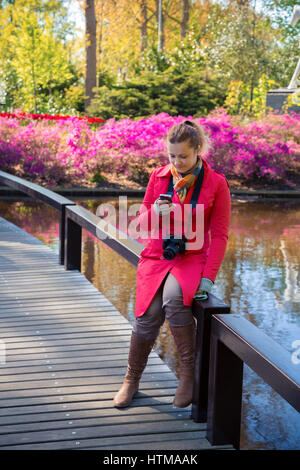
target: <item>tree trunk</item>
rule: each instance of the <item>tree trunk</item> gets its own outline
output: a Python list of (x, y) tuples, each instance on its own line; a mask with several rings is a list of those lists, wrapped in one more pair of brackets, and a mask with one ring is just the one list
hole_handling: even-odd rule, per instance
[[(102, 0), (101, 5), (100, 14), (100, 18), (98, 17), (99, 32), (98, 45), (98, 59), (97, 63), (98, 67), (98, 72), (99, 70), (101, 74), (101, 72), (103, 55), (103, 29), (104, 25), (103, 22), (104, 18), (103, 14), (104, 6), (104, 0)], [(99, 87), (100, 86), (99, 79), (99, 75), (97, 78), (97, 86)]]
[(190, 12), (190, 0), (182, 0), (182, 7), (181, 26), (180, 24), (181, 30), (180, 28), (181, 33), (181, 37), (182, 41), (185, 37), (188, 29), (189, 16)]
[[(162, 0), (158, 0), (156, 0), (156, 11), (157, 15), (158, 33), (158, 50), (161, 51), (164, 49), (165, 41), (164, 26), (165, 20), (165, 16), (163, 10), (162, 4)], [(160, 9), (160, 1), (161, 1), (161, 12)]]
[(148, 40), (147, 33), (148, 14), (147, 7), (147, 0), (141, 0), (140, 8), (142, 21), (140, 29), (140, 51), (143, 52), (147, 47)]
[(96, 57), (97, 40), (96, 39), (96, 28), (97, 24), (96, 20), (94, 0), (86, 0), (85, 16), (86, 28), (86, 63), (85, 86), (85, 111), (86, 111), (94, 95), (93, 88), (96, 87), (96, 75), (97, 77), (96, 66), (97, 62)]

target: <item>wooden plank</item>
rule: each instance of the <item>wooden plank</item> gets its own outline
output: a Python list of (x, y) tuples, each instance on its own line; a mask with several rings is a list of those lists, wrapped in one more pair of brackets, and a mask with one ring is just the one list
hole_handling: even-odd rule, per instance
[[(66, 419), (73, 420), (82, 418), (87, 419), (97, 417), (98, 419), (107, 418), (111, 416), (132, 417), (136, 417), (139, 419), (141, 415), (155, 415), (158, 420), (161, 413), (166, 413), (170, 414), (177, 413), (181, 419), (190, 419), (190, 409), (179, 409), (173, 406), (173, 404), (163, 403), (156, 407), (150, 406), (134, 406), (130, 407), (125, 410), (109, 407), (102, 407), (96, 406), (96, 402), (88, 402), (91, 403), (90, 408), (82, 409), (79, 408), (80, 403), (74, 404), (72, 405), (77, 405), (78, 409), (63, 409), (56, 411), (41, 411), (38, 413), (30, 413), (26, 414), (22, 413), (22, 408), (13, 408), (13, 410), (20, 410), (20, 414), (14, 414), (5, 416), (1, 416), (1, 425), (27, 424), (26, 423), (32, 424), (38, 422), (52, 422)], [(203, 427), (205, 427), (207, 423), (202, 423)]]
[[(52, 292), (47, 292), (47, 299), (65, 299), (68, 295), (70, 299), (73, 297), (75, 301), (77, 297), (83, 297), (88, 296), (90, 300), (99, 298), (99, 294), (93, 290), (87, 290), (83, 295), (83, 292), (74, 291), (72, 295), (72, 290), (66, 290), (65, 294), (64, 296), (64, 292), (59, 290), (56, 294), (54, 289)], [(36, 292), (29, 292), (22, 294), (22, 299), (44, 299), (42, 290)], [(6, 297), (5, 301), (14, 301), (17, 297), (12, 293), (8, 293)]]
[[(84, 288), (92, 291), (99, 292), (96, 288), (89, 283), (83, 282), (82, 280), (76, 279), (69, 280), (65, 278), (58, 283), (56, 282), (58, 281), (52, 282), (48, 280), (42, 281), (35, 280), (35, 290), (48, 292), (59, 287), (59, 290), (62, 290), (70, 288)], [(32, 287), (32, 281), (33, 280), (29, 279), (30, 282), (16, 282), (12, 283), (4, 282), (0, 283), (0, 293), (15, 293), (17, 289), (19, 296), (23, 294), (28, 292), (28, 287)]]
[[(130, 416), (124, 413), (113, 416), (103, 417), (102, 415), (100, 420), (98, 416), (87, 418), (76, 418), (64, 417), (64, 419), (58, 420), (33, 423), (16, 423), (8, 425), (0, 425), (0, 445), (1, 447), (3, 434), (38, 432), (50, 430), (60, 430), (66, 428), (70, 429), (87, 427), (92, 426), (98, 426), (101, 422), (101, 426), (105, 426), (133, 424), (137, 422), (148, 423), (158, 422), (158, 420), (163, 421), (170, 421), (170, 426), (172, 426), (174, 421), (186, 421), (186, 416), (177, 409), (177, 410), (172, 413), (161, 412), (159, 415), (151, 413), (145, 414), (136, 414)], [(205, 430), (207, 424), (202, 424), (202, 429)]]
[[(0, 292), (1, 295), (5, 295), (6, 300), (13, 299), (20, 297), (24, 298), (24, 299), (28, 298), (32, 299), (45, 298), (45, 296), (59, 298), (60, 296), (63, 297), (66, 295), (72, 295), (72, 292), (74, 292), (74, 288), (70, 285), (69, 287), (59, 286), (51, 288), (37, 288), (36, 290), (29, 292), (28, 289), (17, 293), (18, 297), (16, 297), (16, 291), (11, 290), (11, 291), (4, 289), (2, 293)], [(88, 286), (83, 289), (88, 293), (93, 294), (97, 296), (97, 290)], [(82, 289), (84, 288), (79, 288)]]
[(60, 326), (54, 329), (55, 328), (48, 327), (50, 328), (44, 327), (42, 329), (36, 330), (31, 327), (24, 327), (24, 329), (17, 327), (8, 330), (1, 331), (0, 338), (2, 339), (9, 338), (13, 337), (14, 333), (20, 330), (20, 333), (17, 334), (19, 338), (27, 336), (31, 334), (40, 334), (44, 335), (59, 334), (66, 332), (69, 334), (76, 333), (83, 331), (93, 332), (94, 331), (111, 332), (111, 333), (115, 331), (132, 329), (130, 325), (121, 324), (119, 325), (115, 325), (103, 326), (99, 325), (91, 326), (86, 325), (82, 327), (81, 326), (69, 328), (68, 326)]
[(115, 321), (119, 317), (119, 321), (126, 320), (122, 316), (121, 319), (115, 308), (110, 308), (110, 306), (106, 306), (104, 310), (97, 309), (93, 309), (86, 311), (83, 314), (81, 308), (72, 314), (72, 310), (66, 311), (63, 309), (58, 309), (58, 308), (53, 311), (40, 312), (38, 311), (31, 313), (31, 311), (24, 311), (21, 307), (19, 312), (9, 314), (5, 313), (0, 314), (0, 321), (1, 327), (9, 323), (14, 324), (21, 321), (46, 321), (52, 321), (56, 318), (62, 321), (72, 320), (77, 321), (77, 319), (85, 319), (94, 318), (98, 318), (101, 322)]
[[(58, 387), (56, 386), (63, 387), (82, 386), (83, 378), (74, 377), (68, 378), (62, 378), (57, 380), (46, 378), (38, 380), (28, 380), (17, 382), (6, 382), (1, 385), (1, 393), (8, 391), (24, 390), (49, 388)], [(142, 374), (143, 375), (139, 384), (153, 382), (153, 387), (163, 385), (167, 382), (173, 381), (174, 385), (176, 381), (173, 372), (165, 372), (161, 373)], [(124, 375), (120, 374), (110, 376), (102, 376), (93, 375), (84, 377), (84, 383), (87, 385), (110, 384), (116, 383), (120, 385), (123, 381)]]
[(131, 335), (132, 327), (130, 330), (128, 325), (128, 330), (117, 331), (119, 330), (113, 331), (110, 335), (110, 332), (102, 331), (101, 327), (98, 331), (83, 331), (75, 333), (61, 333), (58, 338), (57, 334), (48, 334), (43, 336), (30, 335), (30, 334), (23, 336), (15, 337), (11, 337), (5, 338), (5, 344), (13, 342), (13, 343), (26, 341), (39, 341), (45, 339), (51, 341), (74, 339), (79, 338), (93, 338), (97, 337), (102, 340), (105, 340), (105, 338), (109, 341), (113, 338), (125, 336), (130, 337)]
[[(22, 332), (33, 327), (42, 326), (48, 328), (58, 324), (59, 320), (58, 316), (55, 314), (55, 320), (52, 316), (52, 319), (44, 320), (43, 318), (35, 320), (28, 316), (24, 315), (23, 317), (16, 321), (4, 321), (0, 322), (2, 332), (7, 332), (13, 330), (18, 331), (18, 328), (22, 328)], [(97, 316), (95, 313), (93, 316), (88, 317), (72, 318), (74, 317), (67, 318), (63, 318), (63, 325), (69, 327), (73, 327), (100, 325), (106, 326), (113, 325), (117, 325), (123, 324), (128, 327), (128, 323), (124, 318), (117, 320), (113, 318), (101, 319), (100, 311)]]
[[(26, 382), (22, 382), (22, 386), (16, 387), (11, 386), (10, 390), (5, 390), (6, 386), (0, 389), (0, 399), (9, 398), (15, 398), (17, 390), (20, 390), (22, 397), (41, 396), (45, 396), (46, 394), (53, 395), (68, 393), (69, 394), (82, 393), (83, 389), (88, 392), (108, 391), (117, 390), (123, 381), (124, 376), (120, 375), (111, 378), (110, 376), (102, 378), (101, 376), (94, 379), (85, 380), (83, 385), (82, 381), (71, 379), (68, 385), (65, 384), (65, 380), (56, 381), (52, 379), (52, 381), (47, 381), (47, 385), (35, 387), (31, 385), (28, 389)], [(156, 381), (151, 377), (140, 382), (140, 390), (153, 389), (158, 388), (162, 389), (171, 388), (176, 389), (178, 382), (177, 378), (172, 376), (168, 378), (165, 377), (164, 380)]]
[[(98, 362), (99, 366), (107, 365), (108, 362), (111, 367), (113, 367), (123, 363), (123, 361), (127, 362), (128, 353), (124, 348), (124, 352), (120, 354), (98, 354), (97, 350), (93, 350), (87, 351), (87, 354), (83, 354), (83, 352), (63, 354), (61, 358), (55, 356), (51, 359), (48, 354), (44, 354), (44, 358), (30, 359), (26, 358), (15, 361), (12, 361), (8, 354), (6, 366), (8, 367), (3, 366), (3, 371), (12, 369), (16, 367), (24, 367), (24, 373), (27, 373), (27, 368), (31, 368), (36, 366), (49, 364), (58, 366), (63, 365), (77, 363), (81, 361), (81, 359), (87, 362)], [(154, 363), (162, 361), (158, 356), (151, 353), (149, 356), (148, 363)]]
[[(59, 346), (57, 345), (46, 346), (43, 344), (39, 344), (32, 347), (26, 349), (22, 348), (18, 348), (6, 347), (6, 353), (11, 361), (15, 355), (17, 360), (20, 356), (24, 356), (24, 358), (29, 359), (32, 357), (33, 360), (44, 354), (43, 353), (47, 352), (47, 354), (58, 354), (54, 357), (59, 357), (61, 355), (66, 353), (69, 354), (78, 351), (82, 352), (86, 350), (97, 350), (97, 354), (102, 355), (107, 355), (107, 350), (111, 349), (110, 353), (111, 354), (119, 354), (121, 351), (127, 353), (129, 349), (130, 341), (126, 341), (121, 343), (115, 344), (113, 350), (111, 347), (111, 343), (103, 345), (96, 341), (91, 343), (88, 342), (84, 344), (78, 344), (68, 347), (64, 345)], [(52, 357), (49, 355), (50, 359)]]
[[(119, 368), (104, 368), (100, 370), (96, 369), (90, 365), (84, 364), (82, 368), (78, 368), (75, 371), (74, 368), (61, 370), (55, 370), (51, 367), (45, 368), (42, 370), (34, 372), (29, 372), (31, 373), (23, 376), (21, 368), (18, 375), (14, 369), (14, 373), (0, 375), (0, 383), (7, 382), (11, 382), (29, 380), (41, 380), (47, 378), (51, 378), (55, 377), (56, 379), (76, 377), (82, 377), (82, 379), (87, 376), (101, 375), (102, 376), (112, 376), (121, 374), (125, 374), (126, 370), (126, 366), (120, 364)], [(163, 367), (160, 363), (159, 365), (155, 364), (153, 365), (149, 364), (145, 370), (143, 374), (144, 375), (150, 374), (156, 372), (169, 372), (170, 370), (167, 366)]]
[[(114, 444), (112, 440), (109, 445), (101, 445), (100, 439), (97, 446), (85, 447), (86, 443), (86, 440), (82, 441), (82, 450), (111, 450), (112, 452), (118, 450), (126, 451), (133, 450), (160, 450), (164, 451), (169, 450), (203, 450), (208, 448), (209, 444), (205, 437), (205, 430), (202, 433), (198, 432), (197, 438), (192, 439), (187, 436), (178, 439), (174, 439), (174, 434), (170, 434), (170, 440), (144, 442), (140, 443), (126, 442), (120, 445)], [(157, 465), (163, 465), (163, 457), (153, 456), (152, 457), (153, 460), (150, 460), (151, 456), (149, 454), (149, 460), (150, 464), (154, 464), (155, 461)], [(198, 456), (195, 461), (200, 463), (200, 456)], [(148, 456), (145, 456), (144, 461), (148, 463)], [(177, 456), (173, 455), (174, 463)], [(169, 455), (168, 460), (172, 462)]]
[(24, 280), (24, 277), (27, 278), (45, 280), (59, 280), (66, 277), (68, 279), (76, 279), (82, 274), (78, 271), (67, 271), (61, 266), (58, 270), (52, 263), (49, 267), (49, 270), (46, 271), (38, 268), (38, 266), (31, 270), (26, 272), (26, 276), (24, 276), (24, 271), (18, 271), (12, 272), (14, 271), (4, 272), (5, 271), (0, 272), (0, 278), (2, 281), (13, 282), (15, 278), (18, 281)]
[(22, 301), (18, 299), (13, 301), (3, 302), (0, 301), (0, 309), (1, 315), (13, 315), (14, 312), (19, 313), (23, 311), (34, 314), (37, 312), (50, 311), (62, 310), (67, 314), (73, 307), (74, 313), (78, 312), (82, 312), (82, 307), (84, 308), (84, 312), (87, 311), (103, 310), (104, 315), (106, 311), (115, 312), (119, 315), (120, 314), (112, 304), (105, 301), (100, 298), (96, 299), (80, 299), (76, 300), (76, 305), (72, 305), (71, 300), (67, 299), (63, 299), (58, 301), (55, 299), (43, 301), (44, 303), (34, 300), (26, 300), (22, 299)]
[[(139, 435), (129, 436), (124, 436), (84, 439), (75, 439), (63, 441), (59, 443), (59, 448), (63, 450), (74, 449), (82, 449), (87, 448), (84, 446), (91, 446), (95, 449), (109, 449), (114, 445), (121, 445), (121, 450), (125, 444), (128, 450), (130, 449), (130, 444), (135, 445), (139, 442), (145, 444), (149, 443), (153, 444), (153, 449), (155, 449), (155, 443), (160, 442), (164, 442), (164, 450), (168, 450), (168, 442), (175, 438), (178, 443), (177, 451), (181, 449), (181, 442), (189, 441), (197, 439), (199, 443), (199, 448), (201, 444), (201, 432), (197, 431), (195, 432), (182, 432), (158, 434)], [(57, 444), (54, 442), (47, 442), (49, 443), (20, 445), (2, 447), (2, 449), (15, 450), (15, 449), (34, 450), (52, 450), (57, 448)], [(213, 448), (208, 445), (208, 448)]]
[[(127, 359), (115, 361), (110, 361), (109, 365), (106, 361), (101, 361), (96, 357), (94, 358), (89, 358), (89, 360), (85, 359), (85, 361), (75, 361), (67, 363), (59, 364), (46, 363), (35, 366), (28, 366), (24, 369), (25, 366), (19, 367), (3, 367), (3, 374), (7, 375), (18, 374), (31, 374), (29, 375), (40, 373), (47, 372), (51, 371), (51, 375), (55, 377), (58, 372), (69, 371), (75, 368), (78, 370), (92, 369), (96, 368), (98, 370), (98, 374), (103, 374), (105, 369), (112, 374), (114, 368), (119, 369), (122, 367), (125, 368), (127, 364)], [(168, 371), (168, 367), (166, 365), (159, 363), (159, 361), (149, 358), (149, 365), (155, 365), (157, 369), (162, 371), (164, 370)]]
[[(6, 278), (11, 277), (17, 275), (25, 275), (23, 276), (34, 274), (36, 275), (40, 273), (45, 275), (45, 270), (38, 265), (36, 265), (30, 269), (28, 269), (24, 266), (12, 265), (10, 270), (0, 270), (0, 274), (5, 275)], [(50, 273), (55, 274), (66, 273), (63, 266), (56, 265), (49, 265), (49, 263), (47, 263), (47, 275), (52, 274)], [(74, 271), (71, 272), (73, 273), (77, 273), (80, 271)]]
[(155, 422), (147, 422), (146, 427), (144, 422), (124, 423), (101, 425), (96, 425), (87, 427), (73, 426), (66, 429), (44, 430), (38, 430), (26, 433), (19, 433), (9, 434), (1, 436), (0, 448), (7, 445), (48, 442), (74, 438), (76, 435), (76, 439), (82, 439), (94, 437), (121, 436), (145, 434), (145, 431), (150, 434), (157, 433), (169, 432), (171, 425), (173, 432), (181, 432), (186, 431), (199, 430), (199, 424), (192, 421), (182, 420), (177, 420), (171, 423), (169, 420), (160, 420)]
[[(9, 362), (1, 367), (4, 374), (15, 374), (19, 373), (26, 374), (41, 372), (46, 369), (56, 371), (68, 370), (73, 367), (79, 369), (91, 367), (96, 367), (97, 369), (108, 368), (115, 368), (127, 365), (127, 354), (111, 356), (108, 360), (105, 356), (102, 360), (98, 355), (89, 356), (82, 358), (81, 356), (59, 359), (50, 359), (46, 358), (43, 360), (33, 361), (27, 361)], [(148, 363), (152, 365), (161, 363), (161, 359), (156, 357), (149, 356)], [(116, 359), (112, 359), (112, 357), (116, 357)]]
[[(74, 402), (98, 401), (98, 406), (102, 407), (102, 401), (108, 400), (112, 407), (112, 402), (115, 391), (110, 392), (103, 392), (67, 394), (56, 396), (48, 396), (46, 401), (47, 405), (54, 404), (69, 404)], [(138, 392), (134, 398), (135, 402), (141, 402), (142, 405), (144, 399), (148, 398), (152, 403), (164, 397), (169, 399), (169, 403), (173, 401), (176, 389), (162, 389), (156, 388), (154, 389), (148, 389), (144, 392)], [(17, 407), (33, 405), (41, 405), (46, 402), (44, 397), (35, 397), (27, 398), (17, 397), (13, 399), (2, 399), (0, 412), (2, 412), (2, 408), (6, 408), (13, 407)]]
[(41, 347), (58, 348), (59, 351), (63, 345), (66, 347), (66, 350), (71, 349), (76, 349), (77, 346), (83, 345), (96, 344), (100, 346), (104, 349), (109, 348), (113, 345), (116, 347), (129, 346), (131, 334), (126, 332), (121, 335), (109, 337), (96, 335), (92, 336), (91, 335), (85, 336), (79, 336), (76, 338), (63, 338), (63, 339), (50, 336), (50, 341), (47, 336), (47, 338), (45, 338), (41, 341), (36, 337), (27, 341), (14, 341), (14, 338), (11, 342), (6, 341), (6, 346), (7, 350), (22, 350), (25, 348), (32, 348), (32, 349)]
[(68, 324), (73, 323), (77, 323), (83, 320), (88, 322), (98, 320), (100, 324), (109, 324), (117, 321), (122, 322), (126, 322), (126, 319), (118, 316), (118, 312), (114, 310), (108, 309), (104, 311), (109, 314), (104, 316), (102, 310), (96, 311), (76, 313), (72, 314), (72, 312), (67, 313), (59, 310), (54, 313), (50, 315), (46, 313), (38, 314), (34, 315), (29, 312), (20, 312), (16, 315), (12, 315), (6, 316), (0, 315), (0, 328), (7, 327), (12, 327), (26, 321), (26, 325), (46, 324), (52, 324), (56, 321), (62, 321)]
[[(1, 398), (1, 407), (18, 407), (30, 405), (38, 405), (43, 404), (46, 400), (47, 404), (60, 403), (65, 403), (94, 400), (98, 400), (100, 409), (102, 400), (110, 400), (112, 405), (112, 401), (120, 386), (120, 384), (111, 384), (113, 385), (99, 386), (95, 387), (91, 386), (86, 388), (82, 387), (75, 388), (76, 391), (69, 391), (65, 388), (65, 393), (60, 392), (49, 394), (32, 395), (32, 393), (26, 394), (22, 392), (20, 397), (6, 398)], [(147, 384), (143, 384), (139, 392), (137, 392), (134, 398), (135, 401), (146, 398), (144, 397), (159, 399), (162, 397), (169, 397), (172, 401), (177, 387), (153, 388), (147, 388)], [(0, 434), (1, 432), (1, 425), (0, 427)]]
[[(112, 407), (112, 398), (104, 400), (93, 400), (90, 396), (91, 400), (80, 400), (68, 402), (64, 401), (59, 401), (51, 404), (47, 403), (46, 404), (44, 399), (41, 404), (28, 404), (24, 406), (12, 406), (8, 408), (0, 408), (0, 414), (1, 422), (3, 417), (11, 416), (28, 415), (42, 413), (50, 413), (64, 411), (68, 413), (72, 411), (85, 410), (98, 410), (100, 409), (109, 411), (114, 413), (115, 408)], [(154, 393), (152, 396), (146, 395), (137, 399), (134, 396), (130, 409), (140, 409), (149, 406), (162, 411), (166, 405), (173, 406), (173, 396), (159, 396), (159, 401)], [(184, 409), (187, 410), (191, 410), (190, 406)], [(126, 412), (129, 410), (125, 409), (121, 412)]]
[[(21, 313), (23, 311), (33, 315), (40, 312), (42, 313), (45, 312), (51, 314), (58, 310), (64, 312), (64, 308), (66, 314), (70, 313), (71, 307), (70, 301), (65, 302), (61, 301), (48, 302), (45, 299), (43, 304), (41, 300), (33, 301), (26, 303), (23, 300), (17, 299), (15, 301), (11, 301), (5, 305), (0, 303), (0, 312), (3, 317)], [(93, 311), (101, 312), (103, 308), (103, 315), (111, 315), (114, 311), (116, 314), (116, 307), (108, 304), (100, 304), (95, 301), (83, 300), (76, 302), (76, 306), (74, 305), (74, 313), (84, 312), (86, 307), (88, 312)]]

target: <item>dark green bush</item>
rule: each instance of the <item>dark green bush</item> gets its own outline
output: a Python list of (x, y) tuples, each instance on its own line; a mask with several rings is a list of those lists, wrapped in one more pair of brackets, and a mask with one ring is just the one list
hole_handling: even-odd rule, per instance
[(179, 72), (177, 68), (170, 67), (166, 70), (161, 72), (145, 71), (119, 84), (107, 84), (95, 89), (95, 96), (88, 110), (89, 115), (96, 115), (108, 119), (112, 117), (118, 119), (126, 117), (142, 117), (165, 112), (170, 115), (201, 116), (208, 114), (210, 110), (223, 105), (226, 93), (219, 81), (206, 71), (202, 70)]

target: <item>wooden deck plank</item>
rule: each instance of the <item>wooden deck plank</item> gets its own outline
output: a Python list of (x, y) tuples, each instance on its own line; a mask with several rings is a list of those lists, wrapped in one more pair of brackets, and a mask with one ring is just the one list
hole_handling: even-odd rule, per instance
[[(99, 316), (86, 318), (83, 316), (78, 319), (70, 318), (64, 319), (64, 322), (59, 322), (59, 319), (46, 321), (42, 319), (35, 321), (31, 321), (30, 317), (24, 315), (23, 322), (19, 321), (12, 322), (8, 322), (1, 324), (1, 329), (3, 333), (16, 332), (20, 330), (25, 332), (26, 331), (30, 331), (34, 329), (39, 326), (45, 331), (52, 329), (54, 325), (59, 329), (66, 328), (81, 328), (97, 326), (101, 325), (103, 328), (110, 329), (114, 329), (114, 327), (121, 327), (121, 325), (128, 328), (128, 322), (124, 319), (119, 319), (119, 321), (114, 320), (113, 318), (101, 321), (101, 317)], [(63, 326), (57, 326), (61, 324)]]
[[(77, 386), (73, 384), (66, 387), (62, 384), (46, 388), (40, 388), (36, 389), (32, 388), (28, 389), (22, 388), (18, 390), (17, 389), (8, 391), (0, 391), (0, 400), (7, 399), (14, 399), (19, 394), (24, 398), (28, 397), (31, 398), (49, 396), (56, 396), (60, 394), (66, 395), (83, 393), (114, 392), (118, 390), (119, 382), (111, 383), (112, 382), (104, 383), (100, 381), (96, 384), (89, 385), (85, 381), (84, 386), (84, 390), (82, 383), (77, 385)], [(170, 381), (159, 382), (159, 384), (152, 381), (145, 382), (145, 381), (140, 384), (140, 391), (151, 389), (160, 388), (160, 391), (168, 389), (176, 389), (177, 384), (177, 380), (168, 380)]]
[[(35, 433), (36, 431), (59, 430), (66, 428), (82, 428), (92, 426), (107, 426), (129, 424), (135, 424), (138, 415), (127, 416), (124, 413), (116, 416), (83, 418), (72, 418), (65, 416), (64, 419), (51, 421), (32, 423), (16, 423), (8, 425), (1, 425), (0, 430), (0, 443), (3, 434), (8, 434), (30, 432)], [(143, 419), (143, 423), (148, 423), (158, 422), (158, 418), (162, 421), (171, 421), (170, 425), (172, 426), (174, 420), (181, 421), (186, 421), (186, 416), (178, 410), (173, 413), (167, 413), (161, 412), (159, 415), (150, 413), (138, 416)], [(206, 423), (202, 424), (204, 430), (206, 427)]]
[(78, 271), (65, 271), (64, 267), (58, 264), (58, 256), (48, 246), (0, 217), (0, 339), (6, 344), (6, 363), (0, 365), (0, 449), (98, 449), (214, 449), (205, 438), (206, 423), (195, 423), (190, 419), (191, 405), (182, 410), (174, 407), (172, 402), (178, 381), (175, 375), (153, 350), (149, 356), (148, 363), (141, 380), (139, 389), (129, 409), (114, 409), (112, 400), (122, 381), (126, 371), (132, 326), (105, 297)]
[[(197, 433), (197, 436), (193, 440), (190, 432), (177, 432), (161, 434), (150, 434), (142, 436), (140, 445), (136, 443), (138, 435), (130, 436), (126, 436), (121, 440), (122, 444), (116, 445), (114, 441), (118, 441), (117, 437), (99, 438), (85, 438), (78, 440), (60, 442), (61, 449), (72, 450), (72, 449), (93, 450), (120, 450), (124, 451), (131, 450), (192, 450), (207, 450), (209, 447), (209, 442), (205, 439), (206, 430)], [(55, 450), (57, 446), (56, 442), (47, 442), (45, 443), (23, 444), (0, 447), (1, 450)], [(212, 450), (222, 449), (227, 450), (233, 450), (232, 448), (217, 446), (213, 446)], [(176, 440), (174, 435), (180, 435)], [(99, 462), (101, 461), (99, 455)]]
[[(99, 308), (101, 307), (101, 317), (105, 316), (106, 311), (115, 312), (118, 316), (119, 313), (114, 306), (100, 299), (96, 300), (92, 299), (81, 299), (76, 300), (76, 305), (72, 305), (71, 300), (67, 299), (65, 301), (61, 300), (60, 303), (56, 300), (49, 302), (45, 305), (40, 302), (30, 300), (26, 301), (7, 301), (9, 302), (0, 301), (0, 311), (1, 315), (12, 315), (16, 313), (28, 312), (33, 315), (37, 313), (42, 313), (45, 311), (51, 313), (53, 310), (54, 314), (58, 309), (66, 313), (71, 313), (73, 307), (74, 313), (82, 312), (82, 307), (84, 307), (84, 312), (94, 312), (95, 310), (99, 312)], [(111, 316), (110, 312), (109, 316)]]
[(102, 325), (88, 326), (88, 325), (69, 328), (68, 326), (60, 326), (56, 328), (48, 328), (43, 326), (42, 328), (37, 330), (32, 327), (24, 327), (24, 329), (18, 327), (6, 330), (1, 331), (1, 339), (5, 340), (6, 338), (10, 338), (15, 336), (19, 330), (18, 337), (21, 338), (31, 335), (37, 334), (42, 335), (53, 335), (62, 334), (68, 332), (68, 334), (86, 332), (94, 332), (98, 331), (105, 332), (113, 334), (114, 331), (127, 330), (132, 330), (132, 327), (129, 325), (121, 324), (119, 325)]
[[(42, 404), (28, 404), (24, 406), (12, 406), (8, 408), (0, 408), (1, 423), (3, 417), (12, 416), (20, 416), (42, 413), (51, 413), (63, 411), (68, 413), (73, 411), (96, 410), (108, 410), (112, 416), (119, 411), (117, 409), (112, 407), (112, 400), (110, 399), (100, 401), (91, 399), (92, 400), (86, 400), (66, 402), (61, 401), (49, 404), (44, 401)], [(136, 409), (138, 410), (147, 407), (163, 411), (165, 406), (171, 406), (175, 409), (172, 404), (173, 402), (173, 397), (167, 396), (162, 396), (157, 399), (156, 395), (151, 396), (147, 395), (148, 396), (139, 397), (139, 401), (134, 397), (131, 405), (130, 410)], [(130, 411), (125, 409), (121, 412), (126, 413)], [(187, 410), (191, 410), (191, 406), (184, 409)]]
[(105, 339), (109, 341), (114, 338), (128, 336), (126, 337), (131, 337), (131, 330), (114, 331), (112, 335), (107, 332), (103, 332), (100, 327), (98, 331), (83, 331), (75, 333), (62, 333), (58, 336), (54, 334), (50, 334), (42, 336), (31, 335), (29, 334), (25, 336), (19, 337), (13, 337), (5, 338), (5, 343), (14, 343), (26, 341), (39, 341), (45, 339), (49, 341), (62, 341), (80, 338), (97, 338), (101, 341), (105, 341)]
[[(27, 391), (31, 389), (43, 390), (45, 388), (50, 389), (60, 387), (60, 388), (82, 386), (82, 378), (74, 377), (70, 378), (64, 378), (54, 381), (47, 378), (38, 380), (28, 380), (16, 382), (7, 382), (1, 386), (1, 398), (3, 393), (10, 391), (23, 390)], [(146, 374), (140, 381), (141, 386), (144, 384), (151, 387), (149, 388), (154, 388), (163, 384), (165, 386), (166, 383), (172, 383), (174, 388), (176, 386), (173, 373), (164, 372), (162, 373)], [(84, 384), (88, 386), (91, 385), (114, 384), (120, 384), (123, 377), (121, 374), (111, 376), (88, 376), (84, 377)]]
[(41, 342), (38, 338), (34, 338), (24, 341), (15, 341), (6, 342), (6, 350), (22, 350), (27, 347), (34, 351), (35, 348), (39, 348), (40, 346), (61, 349), (61, 347), (66, 347), (66, 350), (75, 348), (81, 345), (97, 344), (103, 349), (110, 348), (112, 344), (116, 347), (129, 346), (130, 334), (125, 333), (122, 335), (109, 337), (94, 335), (96, 336), (80, 336), (76, 338), (70, 338), (65, 339), (55, 338), (50, 338), (50, 340), (45, 338)]
[[(13, 316), (3, 317), (0, 314), (0, 328), (12, 328), (24, 322), (25, 322), (26, 326), (32, 326), (41, 324), (44, 325), (50, 325), (58, 321), (62, 321), (66, 324), (77, 324), (82, 322), (83, 320), (88, 323), (95, 322), (105, 325), (113, 324), (118, 321), (120, 324), (127, 321), (123, 318), (118, 318), (116, 314), (114, 319), (113, 314), (103, 318), (98, 312), (94, 312), (81, 314), (65, 315), (64, 312), (62, 314), (56, 313), (53, 315), (49, 315), (45, 314), (41, 315), (28, 315), (24, 312), (17, 316)], [(111, 310), (108, 310), (108, 313), (111, 313)]]
[[(98, 418), (116, 416), (127, 417), (135, 416), (140, 418), (143, 415), (153, 414), (158, 419), (161, 413), (166, 413), (171, 414), (178, 413), (181, 418), (185, 417), (188, 419), (190, 415), (190, 411), (186, 409), (179, 410), (171, 404), (162, 404), (155, 408), (151, 406), (139, 406), (128, 408), (125, 413), (122, 409), (117, 410), (110, 407), (104, 408), (96, 406), (96, 402), (90, 402), (91, 404), (89, 408), (83, 409), (68, 409), (49, 411), (45, 410), (38, 413), (30, 413), (26, 414), (18, 413), (5, 416), (1, 416), (1, 425), (27, 424), (26, 423), (32, 424), (38, 422), (51, 422), (59, 420), (70, 419), (87, 419), (96, 417)], [(17, 407), (13, 410), (16, 411)]]
[(23, 444), (30, 443), (37, 443), (57, 441), (74, 438), (76, 434), (76, 439), (84, 439), (94, 437), (126, 436), (144, 434), (148, 433), (151, 434), (169, 432), (171, 426), (173, 432), (179, 432), (195, 430), (199, 430), (199, 424), (195, 423), (191, 420), (177, 420), (170, 422), (170, 420), (161, 420), (154, 422), (136, 422), (131, 423), (127, 422), (123, 423), (102, 425), (102, 424), (84, 427), (71, 426), (65, 429), (45, 430), (47, 431), (39, 430), (24, 433), (19, 432), (11, 434), (1, 435), (0, 448), (5, 445)]
[[(124, 375), (126, 371), (126, 366), (121, 366), (118, 368), (104, 368), (100, 370), (93, 368), (94, 364), (89, 364), (91, 365), (75, 370), (72, 368), (65, 370), (54, 370), (46, 367), (44, 371), (32, 372), (29, 374), (16, 373), (15, 370), (9, 374), (10, 373), (0, 375), (0, 383), (13, 382), (20, 382), (34, 380), (42, 380), (55, 377), (54, 381), (63, 378), (73, 378), (80, 377), (84, 380), (84, 377), (98, 376), (100, 375), (104, 377), (109, 376), (117, 376), (120, 374)], [(164, 372), (169, 373), (170, 369), (159, 364), (154, 365), (148, 364), (142, 376), (147, 376), (147, 374), (160, 373)]]

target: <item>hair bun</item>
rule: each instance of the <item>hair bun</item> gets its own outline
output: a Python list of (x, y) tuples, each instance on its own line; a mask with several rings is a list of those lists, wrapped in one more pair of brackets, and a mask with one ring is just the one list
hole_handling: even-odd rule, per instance
[(194, 123), (193, 122), (189, 120), (186, 120), (182, 123), (189, 126), (194, 127)]

